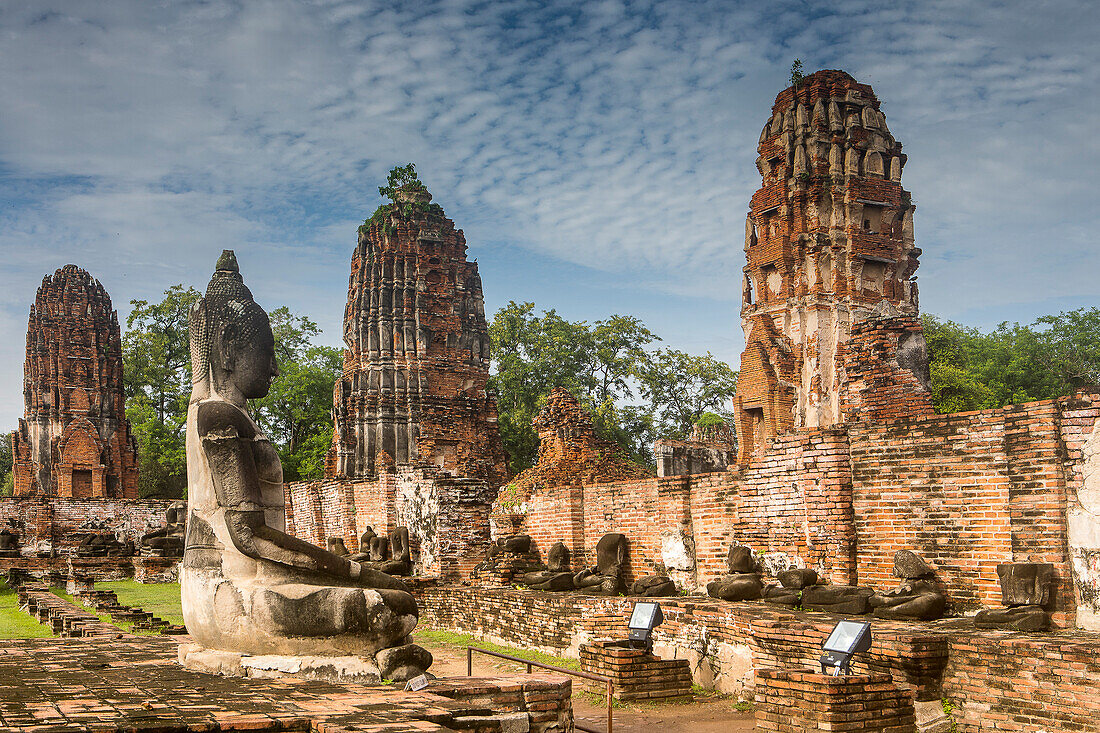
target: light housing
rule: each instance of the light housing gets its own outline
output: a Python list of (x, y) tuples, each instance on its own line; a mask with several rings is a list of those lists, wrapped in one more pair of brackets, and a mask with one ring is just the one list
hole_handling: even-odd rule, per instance
[(829, 667), (833, 676), (850, 674), (850, 660), (854, 654), (869, 650), (872, 641), (871, 624), (866, 622), (847, 620), (842, 620), (837, 623), (822, 647), (825, 653), (821, 655), (820, 660), (822, 674), (829, 674)]
[(651, 636), (653, 628), (661, 624), (664, 619), (659, 603), (650, 601), (635, 603), (628, 625), (631, 645), (639, 648), (650, 649), (652, 642)]

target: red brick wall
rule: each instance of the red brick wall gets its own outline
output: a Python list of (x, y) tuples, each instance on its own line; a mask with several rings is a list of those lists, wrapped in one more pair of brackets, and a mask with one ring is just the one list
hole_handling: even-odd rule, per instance
[(20, 528), (19, 546), (28, 547), (39, 542), (49, 541), (54, 549), (64, 550), (76, 546), (82, 533), (110, 531), (137, 541), (143, 534), (166, 526), (166, 511), (171, 501), (167, 500), (89, 499), (85, 500), (56, 497), (30, 497), (13, 497), (0, 499), (0, 527), (7, 527), (9, 519), (15, 519)]
[(484, 480), (453, 477), (433, 466), (419, 465), (414, 467), (403, 467), (396, 472), (382, 471), (377, 480), (352, 480), (330, 479), (307, 482), (291, 482), (284, 485), (287, 533), (326, 548), (329, 537), (342, 537), (349, 552), (358, 552), (360, 535), (370, 526), (380, 536), (399, 526), (409, 529), (410, 548), (418, 574), (448, 577), (467, 577), (484, 556), (490, 541), (489, 511), (496, 492)]
[(833, 582), (866, 584), (884, 590), (898, 585), (891, 568), (895, 551), (909, 549), (925, 557), (938, 571), (945, 592), (958, 610), (1001, 605), (995, 565), (1006, 561), (1055, 563), (1060, 583), (1054, 603), (1056, 624), (1073, 624), (1074, 606), (1065, 525), (1067, 481), (1072, 492), (1081, 484), (1081, 447), (1100, 413), (1100, 396), (1031, 403), (979, 412), (929, 416), (877, 425), (862, 423), (789, 433), (774, 440), (769, 451), (738, 471), (571, 487), (539, 487), (527, 499), (523, 530), (531, 534), (542, 553), (554, 542), (564, 541), (573, 553), (575, 568), (587, 562), (598, 538), (607, 532), (623, 532), (630, 542), (626, 581), (651, 573), (665, 558), (661, 548), (677, 533), (687, 537), (696, 565), (694, 572), (672, 574), (682, 586), (702, 585), (725, 571), (725, 555), (733, 541), (754, 548), (772, 572), (789, 564), (814, 567)]
[(943, 685), (944, 694), (954, 705), (952, 716), (960, 733), (981, 733), (987, 731), (1012, 731), (1020, 733), (1076, 731), (1100, 731), (1100, 653), (1100, 634), (1078, 634), (1073, 637), (1009, 635), (993, 633), (962, 635), (951, 638)]
[(1064, 453), (1060, 440), (1060, 411), (1053, 401), (1044, 401), (994, 410), (939, 416), (883, 425), (852, 424), (850, 428), (853, 473), (853, 501), (860, 584), (878, 587), (891, 586), (893, 554), (900, 549), (914, 550), (934, 566), (949, 598), (961, 609), (1000, 605), (1000, 590), (994, 565), (1006, 561), (1054, 563), (1061, 585), (1055, 599), (1056, 622), (1072, 622), (1074, 604), (1066, 551)]

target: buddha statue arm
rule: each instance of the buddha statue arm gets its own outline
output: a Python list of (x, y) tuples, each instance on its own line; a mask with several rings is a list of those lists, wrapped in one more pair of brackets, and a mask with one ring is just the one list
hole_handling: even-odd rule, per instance
[(404, 589), (404, 585), (387, 575), (375, 572), (300, 539), (266, 525), (263, 506), (259, 503), (259, 480), (252, 443), (254, 429), (239, 410), (223, 403), (214, 403), (200, 408), (198, 425), (203, 447), (210, 465), (218, 504), (224, 508), (227, 529), (234, 547), (244, 555), (297, 568), (316, 571), (342, 580), (353, 580), (367, 587)]

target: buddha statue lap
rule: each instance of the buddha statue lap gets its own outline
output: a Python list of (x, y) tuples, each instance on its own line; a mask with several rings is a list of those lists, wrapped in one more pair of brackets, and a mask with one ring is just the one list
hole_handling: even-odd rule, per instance
[(186, 504), (182, 502), (174, 502), (166, 509), (166, 527), (142, 535), (138, 543), (138, 551), (141, 556), (152, 557), (177, 558), (182, 557), (184, 548), (184, 528), (186, 513)]
[(573, 578), (573, 573), (570, 566), (571, 560), (568, 548), (563, 543), (559, 542), (551, 546), (547, 554), (547, 569), (527, 573), (520, 578), (520, 582), (535, 590), (552, 591), (568, 591), (574, 589)]
[(729, 573), (707, 584), (707, 592), (709, 596), (729, 601), (746, 601), (760, 599), (765, 589), (760, 573), (756, 571), (756, 563), (750, 548), (740, 545), (732, 545), (727, 556), (727, 564)]
[(974, 617), (975, 627), (982, 629), (998, 629), (1027, 632), (1048, 631), (1051, 625), (1051, 618), (1046, 606), (1050, 605), (1055, 576), (1053, 563), (1000, 563), (996, 567), (1002, 593), (1003, 608), (980, 610)]
[(19, 537), (18, 528), (15, 524), (14, 520), (9, 520), (9, 526), (0, 530), (0, 557), (13, 557), (20, 555), (19, 546)]
[(902, 579), (902, 583), (896, 588), (888, 592), (871, 596), (868, 601), (875, 617), (898, 620), (934, 620), (942, 617), (946, 606), (946, 597), (938, 591), (934, 582), (934, 570), (921, 558), (911, 551), (901, 550), (895, 554), (893, 575)]
[(598, 541), (596, 548), (597, 564), (574, 575), (573, 582), (576, 589), (590, 594), (603, 595), (616, 595), (624, 590), (621, 574), (626, 557), (627, 545), (627, 538), (619, 533), (607, 533)]
[(418, 621), (417, 604), (400, 580), (286, 534), (281, 463), (274, 448), (247, 411), (247, 399), (265, 397), (277, 372), (272, 331), (266, 313), (256, 304), (241, 278), (233, 252), (225, 251), (204, 296), (192, 308), (190, 332), (194, 384), (187, 419), (188, 518), (181, 581), (182, 606), (187, 630), (196, 642), (209, 649), (258, 655), (262, 654), (373, 657), (380, 667), (410, 675), (430, 665), (430, 655), (406, 639)]
[(656, 574), (640, 578), (631, 585), (628, 595), (644, 597), (669, 597), (677, 595), (677, 589), (674, 581), (666, 575)]
[(411, 574), (412, 566), (409, 539), (409, 533), (407, 527), (396, 527), (390, 532), (388, 542), (390, 559), (380, 564), (379, 571), (392, 576), (407, 576)]
[(799, 606), (804, 589), (817, 583), (818, 577), (817, 573), (814, 569), (794, 568), (777, 572), (778, 585), (769, 585), (764, 589), (763, 600), (768, 603), (793, 607)]

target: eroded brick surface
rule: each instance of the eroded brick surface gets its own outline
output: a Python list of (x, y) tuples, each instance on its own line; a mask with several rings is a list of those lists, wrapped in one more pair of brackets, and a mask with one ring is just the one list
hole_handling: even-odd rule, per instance
[(539, 436), (538, 458), (535, 465), (520, 474), (510, 483), (508, 492), (513, 503), (521, 503), (535, 487), (589, 484), (650, 476), (648, 469), (627, 459), (615, 444), (599, 438), (588, 413), (568, 390), (556, 386), (548, 396), (545, 404), (532, 422)]
[(78, 498), (136, 498), (138, 490), (137, 446), (125, 416), (120, 328), (108, 294), (99, 282), (76, 265), (67, 265), (44, 278), (29, 316), (24, 373), (25, 415), (12, 435), (14, 496), (45, 495)]
[(912, 696), (894, 685), (889, 675), (880, 674), (833, 677), (806, 670), (758, 671), (755, 697), (757, 730), (761, 733), (815, 733), (819, 731), (891, 733), (918, 733)]
[[(344, 324), (345, 356), (343, 374), (334, 389), (335, 436), (327, 474), (345, 478), (377, 477), (380, 469), (424, 460), (456, 475), (483, 479), (496, 488), (508, 477), (498, 427), (495, 401), (487, 392), (489, 344), (480, 277), (476, 263), (467, 261), (465, 236), (437, 207), (426, 212), (415, 208), (406, 216), (400, 204), (392, 206), (383, 219), (361, 229), (352, 262)], [(398, 191), (399, 201), (427, 204), (432, 197), (425, 191)]]
[(746, 223), (742, 324), (746, 339), (735, 402), (740, 462), (763, 451), (770, 439), (793, 428), (826, 426), (842, 422), (841, 391), (844, 381), (844, 356), (852, 324), (870, 315), (878, 303), (886, 302), (905, 315), (916, 315), (918, 300), (914, 275), (920, 250), (914, 245), (911, 196), (899, 184), (906, 157), (889, 131), (873, 90), (842, 71), (820, 71), (779, 94), (759, 139), (757, 166), (763, 178), (762, 187), (753, 195)]

